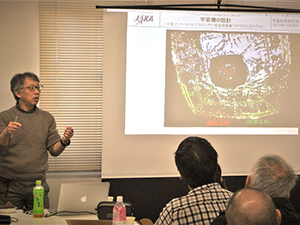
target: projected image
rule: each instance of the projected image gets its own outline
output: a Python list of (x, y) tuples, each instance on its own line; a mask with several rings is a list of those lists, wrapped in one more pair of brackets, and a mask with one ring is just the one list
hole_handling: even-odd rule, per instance
[(288, 77), (290, 72), (291, 60), (291, 46), (288, 34), (262, 33), (228, 33), (189, 31), (168, 31), (167, 34), (169, 42), (171, 59), (176, 72), (177, 83), (181, 90), (183, 97), (191, 112), (194, 114), (207, 119), (244, 120), (253, 120), (265, 118), (279, 113), (280, 106), (284, 99), (284, 94), (288, 86)]

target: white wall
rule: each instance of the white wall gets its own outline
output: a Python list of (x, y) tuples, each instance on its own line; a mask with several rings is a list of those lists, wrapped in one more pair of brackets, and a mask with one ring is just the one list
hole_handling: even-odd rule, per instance
[(0, 74), (1, 78), (0, 87), (0, 94), (1, 98), (0, 111), (7, 109), (14, 105), (15, 101), (11, 92), (10, 91), (10, 80), (13, 75), (20, 72), (31, 71), (39, 75), (39, 18), (38, 1), (5, 1), (1, 0), (0, 3)]
[[(257, 0), (221, 0), (221, 4), (224, 5), (224, 4), (237, 5), (251, 6), (268, 7), (285, 8), (296, 9), (300, 9), (300, 4), (299, 0), (275, 0), (277, 1), (271, 0), (261, 0), (263, 1)], [(217, 4), (218, 0), (149, 0), (147, 1), (152, 3), (150, 4), (202, 4)]]

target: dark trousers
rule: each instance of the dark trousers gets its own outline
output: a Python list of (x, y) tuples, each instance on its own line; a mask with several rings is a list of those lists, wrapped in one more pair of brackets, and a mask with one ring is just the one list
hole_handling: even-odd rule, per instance
[[(8, 201), (13, 205), (19, 209), (21, 209), (32, 210), (33, 206), (33, 189), (36, 185), (35, 181), (29, 181), (31, 182), (24, 181), (12, 180), (1, 177), (0, 178), (0, 202), (3, 201), (0, 204), (4, 204), (5, 205)], [(48, 198), (49, 187), (46, 181), (47, 180), (42, 180), (42, 185), (44, 188), (44, 208), (49, 208), (49, 196)]]

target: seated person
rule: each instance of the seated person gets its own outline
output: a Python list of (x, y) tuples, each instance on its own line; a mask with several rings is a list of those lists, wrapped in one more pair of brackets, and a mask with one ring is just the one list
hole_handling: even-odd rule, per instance
[[(294, 208), (289, 199), (290, 192), (294, 187), (298, 178), (293, 169), (284, 159), (277, 155), (269, 155), (260, 158), (256, 162), (252, 167), (250, 175), (247, 177), (245, 187), (249, 187), (257, 189), (262, 191), (269, 195), (273, 200), (277, 209), (279, 209), (281, 213), (281, 225), (300, 225), (300, 216), (296, 212)], [(213, 221), (212, 225), (226, 225), (227, 223), (223, 212), (222, 214)]]
[(281, 216), (280, 211), (276, 208), (274, 203), (272, 199), (268, 195), (263, 192), (256, 189), (246, 188), (247, 189), (242, 189), (236, 192), (229, 201), (226, 209), (226, 213), (225, 213), (228, 224), (233, 225), (280, 225), (281, 220)]
[(175, 162), (181, 177), (187, 184), (190, 190), (187, 195), (172, 200), (165, 206), (155, 224), (157, 225), (178, 224), (210, 224), (215, 217), (217, 217), (220, 211), (225, 210), (227, 203), (232, 194), (229, 190), (222, 188), (220, 184), (214, 180), (218, 164), (218, 154), (211, 144), (205, 139), (198, 137), (188, 137), (180, 143), (176, 152), (175, 153)]
[(215, 173), (215, 181), (219, 183), (223, 188), (228, 189), (225, 182), (225, 178), (222, 177), (222, 171), (220, 166), (218, 163)]

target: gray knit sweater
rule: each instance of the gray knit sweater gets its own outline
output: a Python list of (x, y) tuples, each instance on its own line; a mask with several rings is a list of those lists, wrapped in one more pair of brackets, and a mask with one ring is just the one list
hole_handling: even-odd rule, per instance
[(45, 174), (48, 169), (48, 150), (51, 154), (54, 144), (59, 141), (60, 137), (56, 129), (56, 125), (54, 117), (48, 112), (42, 110), (37, 107), (31, 112), (24, 112), (15, 106), (0, 113), (0, 133), (5, 129), (10, 121), (14, 121), (17, 115), (18, 117), (18, 122), (22, 124), (22, 127), (10, 138), (8, 146), (0, 146), (0, 177), (25, 181), (34, 181), (38, 179), (45, 179)]

